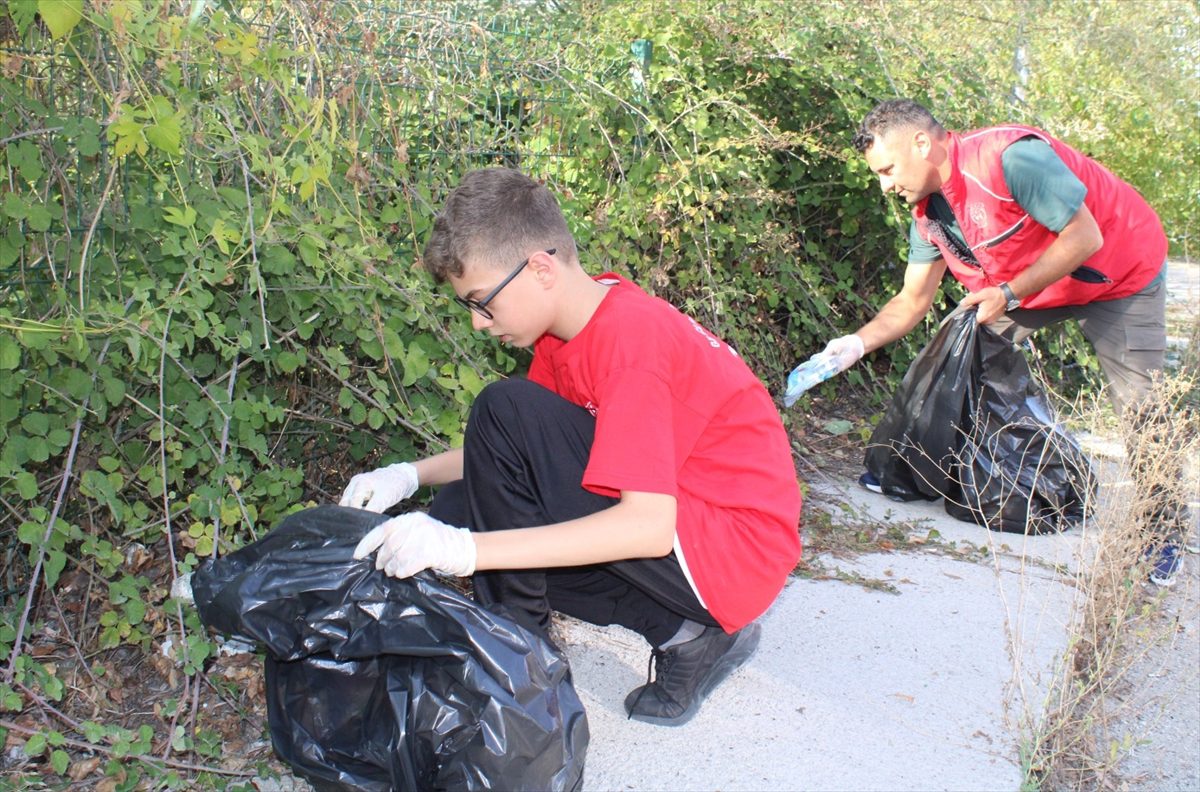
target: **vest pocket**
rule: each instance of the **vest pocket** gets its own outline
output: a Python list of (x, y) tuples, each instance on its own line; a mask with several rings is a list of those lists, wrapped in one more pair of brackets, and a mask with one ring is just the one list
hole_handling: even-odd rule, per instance
[(1101, 272), (1091, 267), (1085, 265), (1081, 265), (1070, 273), (1070, 277), (1085, 283), (1094, 284), (1107, 284), (1113, 281)]

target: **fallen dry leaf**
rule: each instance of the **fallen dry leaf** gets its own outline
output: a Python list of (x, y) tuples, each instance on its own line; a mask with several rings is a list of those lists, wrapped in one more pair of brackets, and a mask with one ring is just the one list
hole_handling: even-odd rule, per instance
[(93, 757), (72, 763), (68, 771), (68, 777), (73, 781), (78, 782), (95, 772), (100, 765), (101, 761), (99, 757)]

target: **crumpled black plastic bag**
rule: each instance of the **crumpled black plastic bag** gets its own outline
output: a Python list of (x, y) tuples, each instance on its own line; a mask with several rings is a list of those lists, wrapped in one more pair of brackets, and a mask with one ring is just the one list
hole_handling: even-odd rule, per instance
[(584, 709), (574, 689), (566, 659), (543, 638), (425, 575), (398, 581), (374, 569), (373, 558), (354, 560), (351, 553), (360, 538), (386, 516), (355, 509), (323, 506), (290, 515), (262, 539), (195, 571), (192, 582), (195, 604), (204, 623), (222, 633), (260, 642), (266, 649), (266, 685), (270, 731), (276, 752), (319, 790), (571, 790), (581, 788), (589, 732)]
[(911, 366), (869, 442), (864, 461), (888, 497), (901, 501), (944, 498), (948, 515), (1009, 533), (1044, 533), (1062, 530), (1082, 520), (1093, 503), (1097, 484), (1092, 467), (1074, 439), (1054, 421), (1042, 388), (1035, 380), (1021, 351), (985, 326), (978, 326), (974, 310), (953, 312)]

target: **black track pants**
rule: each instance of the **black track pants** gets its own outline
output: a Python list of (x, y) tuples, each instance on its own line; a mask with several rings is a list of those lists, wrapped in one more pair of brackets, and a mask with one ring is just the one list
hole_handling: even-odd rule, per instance
[[(545, 525), (577, 518), (614, 506), (617, 500), (587, 491), (580, 485), (593, 440), (596, 419), (587, 411), (526, 379), (507, 379), (486, 386), (474, 403), (464, 436), (464, 478), (439, 489), (430, 511), (435, 518), (480, 532)], [(717, 623), (698, 601), (673, 553), (662, 558), (628, 560), (582, 567), (480, 572), (474, 576), (475, 597), (484, 605), (502, 604), (527, 625), (546, 631), (552, 609), (598, 625), (619, 624), (640, 633), (655, 647), (672, 637), (685, 618), (713, 626)]]

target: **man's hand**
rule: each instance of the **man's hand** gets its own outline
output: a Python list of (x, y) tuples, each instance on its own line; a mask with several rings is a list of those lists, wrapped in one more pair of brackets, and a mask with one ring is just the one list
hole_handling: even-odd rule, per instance
[(859, 361), (865, 353), (865, 347), (862, 338), (855, 333), (830, 340), (821, 354), (835, 358), (840, 373), (845, 371)]
[(448, 575), (467, 576), (474, 574), (476, 563), (476, 546), (470, 531), (445, 524), (422, 512), (408, 512), (383, 522), (367, 533), (355, 548), (354, 558), (361, 559), (378, 550), (374, 566), (392, 577), (407, 578), (427, 568)]
[(1003, 291), (998, 286), (993, 286), (968, 294), (960, 303), (960, 307), (966, 308), (973, 306), (977, 306), (976, 318), (978, 323), (985, 325), (990, 324), (1005, 314), (1007, 299)]
[(338, 505), (352, 507), (382, 513), (392, 506), (412, 496), (419, 484), (416, 467), (409, 463), (399, 463), (366, 473), (353, 476), (342, 495)]

